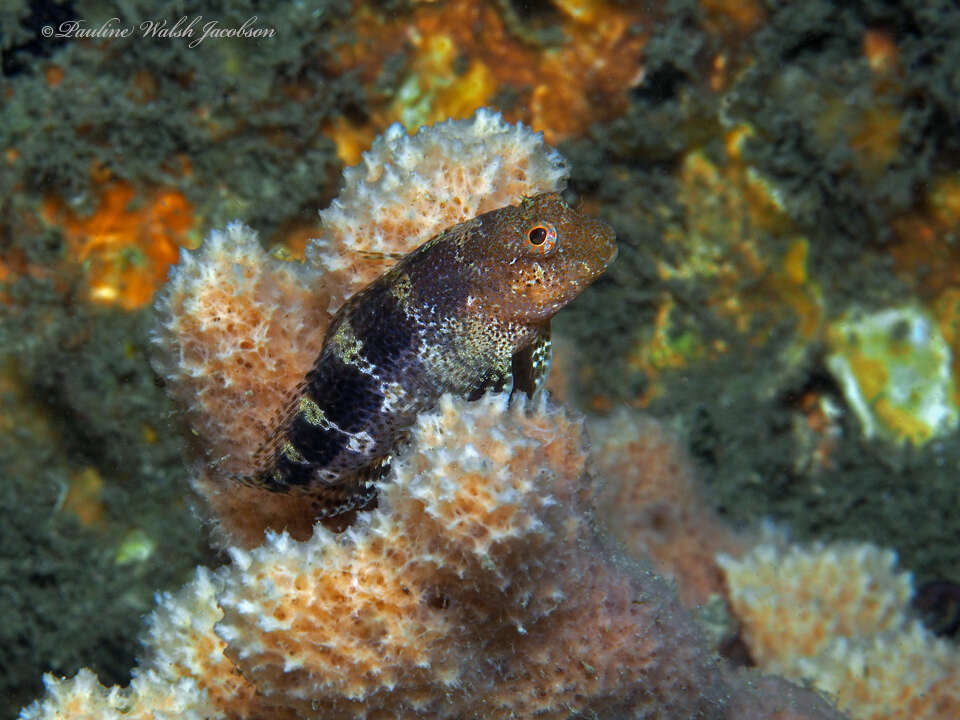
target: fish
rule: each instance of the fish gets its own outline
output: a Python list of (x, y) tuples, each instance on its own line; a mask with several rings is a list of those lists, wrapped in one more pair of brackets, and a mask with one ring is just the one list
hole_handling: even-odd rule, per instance
[(276, 492), (312, 495), (317, 517), (332, 517), (369, 506), (376, 498), (376, 485), (419, 414), (434, 407), (444, 392), (475, 400), (488, 391), (524, 392), (531, 397), (541, 392), (550, 366), (550, 319), (584, 290), (608, 267), (618, 253), (612, 227), (569, 206), (557, 193), (543, 193), (481, 215), (444, 230), (399, 260), (392, 268), (347, 300), (332, 319), (316, 361), (294, 394), (276, 430), (254, 454), (254, 473), (239, 479), (246, 484)]

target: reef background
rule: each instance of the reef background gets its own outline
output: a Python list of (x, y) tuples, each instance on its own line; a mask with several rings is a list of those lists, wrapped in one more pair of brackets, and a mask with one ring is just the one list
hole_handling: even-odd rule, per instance
[[(592, 0), (389, 2), (332, 1), (270, 10), (252, 3), (186, 3), (166, 21), (199, 15), (233, 28), (254, 16), (275, 38), (209, 38), (195, 48), (178, 38), (43, 39), (41, 27), (79, 18), (96, 27), (117, 13), (122, 26), (163, 20), (152, 3), (126, 3), (120, 12), (100, 2), (5, 3), (0, 13), (0, 490), (4, 495), (0, 540), (2, 702), (7, 716), (39, 694), (42, 671), (69, 674), (89, 664), (106, 683), (123, 683), (137, 653), (136, 636), (155, 592), (180, 585), (197, 563), (217, 564), (190, 508), (179, 431), (147, 357), (151, 299), (181, 247), (195, 247), (206, 232), (236, 218), (257, 227), (266, 246), (294, 258), (317, 231), (316, 212), (336, 194), (339, 174), (392, 121), (411, 128), (492, 106), (542, 132), (573, 164), (569, 194), (616, 227), (621, 258), (591, 291), (560, 315), (555, 328), (569, 350), (557, 361), (577, 406), (601, 414), (623, 404), (644, 407), (684, 437), (718, 511), (742, 527), (771, 516), (799, 538), (869, 540), (894, 549), (918, 580), (960, 581), (960, 450), (955, 427), (925, 428), (917, 412), (888, 413), (870, 439), (831, 357), (854, 357), (845, 335), (867, 332), (847, 314), (898, 308), (903, 329), (928, 318), (951, 351), (943, 406), (956, 412), (960, 201), (959, 122), (960, 10), (952, 3), (624, 2)], [(885, 360), (857, 365), (860, 385), (882, 389), (896, 357), (911, 352), (891, 330)]]

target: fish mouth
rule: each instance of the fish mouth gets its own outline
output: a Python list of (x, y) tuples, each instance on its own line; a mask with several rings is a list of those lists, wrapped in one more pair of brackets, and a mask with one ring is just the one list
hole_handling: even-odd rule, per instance
[(598, 250), (597, 255), (602, 257), (601, 252), (606, 251), (602, 264), (601, 272), (607, 268), (618, 256), (619, 250), (616, 240), (615, 232), (611, 226), (605, 222), (600, 220), (595, 220), (596, 228), (594, 235), (595, 246)]
[(614, 243), (613, 246), (607, 259), (605, 265), (608, 266), (613, 263), (618, 256), (619, 252), (619, 247)]

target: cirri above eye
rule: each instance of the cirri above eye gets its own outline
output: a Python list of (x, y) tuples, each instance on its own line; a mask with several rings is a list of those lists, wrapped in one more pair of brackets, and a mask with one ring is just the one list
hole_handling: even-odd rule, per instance
[(534, 225), (528, 230), (527, 237), (529, 244), (528, 249), (535, 254), (546, 255), (552, 252), (556, 246), (558, 241), (557, 231), (554, 225), (549, 222), (541, 222)]

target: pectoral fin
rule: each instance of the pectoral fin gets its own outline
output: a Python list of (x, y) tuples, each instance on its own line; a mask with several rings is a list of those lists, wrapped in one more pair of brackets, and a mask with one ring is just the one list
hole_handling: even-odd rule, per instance
[(552, 346), (549, 325), (546, 325), (541, 333), (533, 343), (514, 354), (512, 360), (513, 392), (522, 391), (532, 398), (537, 396), (542, 392), (548, 378), (552, 355)]

